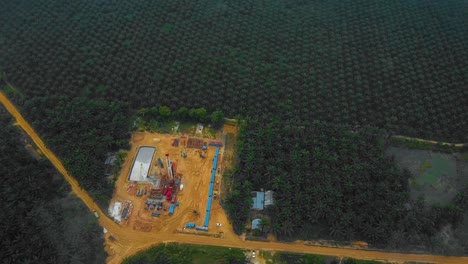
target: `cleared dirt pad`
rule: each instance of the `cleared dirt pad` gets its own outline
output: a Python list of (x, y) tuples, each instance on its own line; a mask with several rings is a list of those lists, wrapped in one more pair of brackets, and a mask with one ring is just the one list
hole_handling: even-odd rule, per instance
[[(203, 139), (207, 143), (206, 158), (201, 158), (199, 153), (203, 150), (192, 148), (185, 148), (186, 138), (181, 138), (173, 135), (144, 132), (134, 133), (132, 138), (131, 147), (121, 171), (114, 194), (113, 201), (128, 200), (133, 204), (133, 212), (129, 219), (122, 222), (122, 226), (126, 226), (138, 231), (156, 233), (172, 233), (183, 228), (187, 222), (193, 222), (197, 225), (203, 225), (207, 204), (209, 186), (213, 162), (215, 147), (208, 145), (214, 139)], [(171, 202), (163, 200), (163, 210), (146, 210), (146, 203), (149, 198), (150, 190), (153, 185), (149, 183), (136, 183), (127, 179), (139, 147), (152, 147), (156, 149), (148, 174), (158, 178), (167, 173), (166, 154), (169, 154), (172, 161), (177, 164), (177, 173), (182, 175), (183, 190), (177, 192), (177, 201), (179, 205), (172, 216), (167, 213)], [(219, 204), (219, 200), (214, 199), (212, 205), (212, 210), (209, 225), (209, 233), (218, 233), (223, 232), (224, 236), (234, 236), (226, 215)], [(138, 188), (147, 189), (146, 195), (136, 196), (134, 191)], [(181, 143), (177, 147), (173, 144), (175, 139), (179, 139)], [(163, 161), (164, 168), (159, 167), (158, 158)], [(223, 147), (220, 147), (220, 160), (222, 160)], [(219, 182), (220, 174), (217, 173), (215, 182)], [(187, 155), (186, 159), (181, 156), (184, 150)], [(152, 213), (159, 213), (159, 217), (152, 216)], [(222, 227), (217, 227), (215, 223), (222, 223)], [(216, 188), (220, 184), (214, 184)]]

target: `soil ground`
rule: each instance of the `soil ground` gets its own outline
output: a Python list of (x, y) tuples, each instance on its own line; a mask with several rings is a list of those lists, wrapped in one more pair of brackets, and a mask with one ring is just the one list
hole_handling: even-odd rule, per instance
[[(187, 222), (192, 222), (202, 227), (204, 221), (207, 204), (209, 186), (213, 162), (215, 147), (207, 146), (206, 158), (200, 158), (199, 149), (183, 147), (188, 137), (184, 138), (180, 136), (145, 132), (133, 133), (131, 141), (131, 148), (124, 163), (119, 177), (116, 183), (116, 187), (111, 204), (116, 201), (131, 201), (133, 205), (132, 213), (127, 220), (122, 221), (122, 225), (138, 231), (150, 232), (156, 235), (162, 233), (173, 233), (177, 230), (182, 230)], [(158, 175), (166, 173), (167, 168), (165, 164), (163, 169), (155, 165), (159, 157), (165, 162), (165, 153), (169, 154), (173, 162), (177, 164), (177, 173), (182, 174), (183, 190), (177, 193), (177, 200), (179, 204), (172, 216), (168, 215), (168, 210), (145, 210), (151, 183), (143, 183), (138, 185), (148, 188), (147, 194), (137, 197), (134, 191), (129, 191), (129, 186), (136, 183), (128, 181), (128, 177), (137, 152), (140, 146), (151, 146), (156, 148), (149, 175)], [(219, 204), (219, 200), (213, 199), (208, 232), (218, 234), (222, 232), (223, 236), (235, 236), (226, 215)], [(220, 148), (219, 167), (223, 167), (224, 146)], [(221, 173), (216, 173), (215, 186), (215, 193), (218, 191)], [(205, 139), (205, 142), (222, 141), (220, 132), (217, 139)], [(176, 147), (172, 146), (174, 139), (180, 139), (180, 144)], [(152, 212), (159, 212), (161, 217), (151, 217)], [(180, 153), (185, 149), (188, 157), (183, 158)], [(168, 208), (171, 204), (165, 201), (164, 208)], [(217, 227), (215, 223), (221, 223), (222, 227)], [(192, 232), (188, 229), (183, 232)], [(198, 215), (192, 211), (198, 211)]]

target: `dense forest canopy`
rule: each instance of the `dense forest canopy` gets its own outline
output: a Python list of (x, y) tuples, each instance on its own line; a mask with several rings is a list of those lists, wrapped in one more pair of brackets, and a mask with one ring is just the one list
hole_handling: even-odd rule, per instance
[(70, 195), (70, 189), (47, 160), (37, 160), (25, 148), (24, 142), (20, 140), (20, 131), (12, 126), (4, 109), (0, 108), (0, 173), (2, 180), (0, 187), (0, 212), (0, 248), (0, 258), (3, 263), (103, 263), (106, 257), (103, 247), (102, 230), (98, 225), (94, 217), (77, 198)]
[(225, 115), (233, 117), (238, 114), (266, 120), (273, 114), (287, 120), (291, 115), (303, 121), (316, 119), (358, 126), (370, 125), (387, 129), (394, 133), (448, 141), (468, 141), (468, 54), (467, 4), (464, 0), (432, 1), (422, 0), (400, 1), (335, 0), (329, 1), (279, 0), (263, 1), (175, 0), (103, 1), (28, 0), (24, 1), (6, 1), (0, 10), (0, 71), (29, 99), (38, 96), (65, 95), (127, 101), (133, 109), (166, 105), (172, 109), (205, 107), (208, 111), (221, 110)]
[(25, 102), (23, 106), (27, 113), (31, 113), (27, 117), (49, 145), (61, 158), (64, 164), (69, 171), (80, 183), (82, 187), (91, 192), (93, 196), (102, 206), (106, 206), (112, 194), (114, 185), (104, 174), (104, 162), (108, 151), (128, 147), (130, 124), (128, 117), (128, 107), (122, 103), (99, 99), (95, 100), (81, 97), (72, 98), (63, 96), (49, 96), (47, 97), (35, 97)]
[(428, 205), (423, 199), (413, 200), (409, 199), (408, 177), (410, 172), (400, 170), (392, 159), (384, 155), (386, 145), (385, 136), (382, 132), (372, 128), (366, 128), (354, 133), (348, 128), (316, 122), (309, 123), (281, 122), (275, 119), (266, 125), (256, 121), (249, 121), (240, 132), (238, 145), (239, 163), (233, 174), (235, 184), (234, 189), (226, 198), (224, 206), (233, 222), (236, 232), (242, 232), (248, 217), (251, 200), (250, 191), (263, 189), (275, 191), (275, 204), (267, 208), (267, 213), (271, 219), (270, 230), (281, 238), (296, 237), (311, 239), (327, 237), (342, 240), (362, 240), (370, 242), (374, 246), (385, 246), (401, 249), (409, 249), (408, 245), (413, 245), (443, 253), (463, 254), (468, 247), (468, 241), (464, 241), (465, 248), (459, 247), (449, 252), (442, 242), (436, 241), (435, 236), (442, 227), (451, 226), (456, 227), (463, 222), (466, 209), (466, 190), (460, 193), (449, 206)]
[[(278, 0), (259, 1), (187, 0), (96, 1), (26, 0), (3, 2), (0, 11), (0, 88), (12, 98), (45, 141), (60, 157), (68, 169), (102, 206), (111, 196), (113, 186), (104, 175), (105, 152), (127, 147), (132, 116), (138, 113), (143, 121), (155, 118), (160, 123), (172, 117), (220, 124), (223, 114), (230, 117), (243, 116), (248, 121), (239, 138), (239, 163), (233, 174), (235, 185), (223, 203), (237, 231), (241, 231), (249, 215), (250, 191), (262, 188), (275, 190), (276, 205), (266, 210), (271, 218), (271, 230), (282, 238), (298, 236), (309, 238), (363, 239), (377, 245), (401, 248), (409, 244), (419, 244), (439, 252), (447, 252), (434, 243), (436, 234), (442, 227), (460, 225), (466, 218), (468, 191), (464, 191), (448, 206), (427, 205), (423, 200), (409, 201), (407, 186), (408, 173), (400, 170), (383, 154), (385, 133), (456, 142), (468, 142), (468, 45), (467, 2), (462, 0), (434, 1), (420, 0), (402, 1), (332, 0), (328, 1)], [(82, 252), (62, 253), (91, 237), (91, 231), (67, 236), (66, 217), (46, 215), (43, 210), (56, 215), (57, 200), (63, 199), (62, 184), (52, 180), (47, 163), (29, 159), (12, 134), (18, 133), (1, 120), (2, 172), (9, 181), (2, 188), (7, 214), (2, 215), (4, 249), (25, 241), (33, 233), (43, 251), (35, 252), (25, 244), (25, 252), (10, 251), (6, 257), (27, 261), (31, 255), (49, 262), (71, 262), (65, 258), (82, 259), (100, 254), (76, 255)], [(20, 221), (28, 224), (15, 231), (14, 214), (22, 215)], [(64, 231), (48, 234), (50, 221), (56, 223)], [(31, 170), (41, 182), (31, 186)], [(465, 241), (464, 247), (448, 253), (459, 254), (468, 248)], [(53, 243), (65, 241), (60, 249)], [(45, 198), (42, 188), (50, 191)], [(37, 207), (31, 212), (29, 202)]]

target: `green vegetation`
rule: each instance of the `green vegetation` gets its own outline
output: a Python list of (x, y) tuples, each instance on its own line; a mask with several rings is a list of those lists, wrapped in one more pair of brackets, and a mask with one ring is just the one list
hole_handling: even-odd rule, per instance
[(468, 92), (467, 85), (468, 73), (466, 69), (468, 38), (463, 37), (467, 29), (465, 0), (439, 1), (376, 1), (370, 4), (368, 0), (344, 1), (340, 0), (320, 1), (287, 0), (267, 1), (224, 1), (150, 0), (132, 1), (118, 0), (105, 4), (100, 1), (29, 0), (3, 2), (0, 17), (0, 67), (13, 85), (21, 88), (27, 99), (39, 96), (57, 95), (74, 97), (83, 96), (128, 102), (132, 109), (165, 105), (171, 109), (204, 107), (208, 111), (220, 110), (230, 118), (240, 114), (265, 121), (273, 115), (285, 120), (295, 118), (304, 121), (318, 120), (362, 127), (368, 125), (386, 129), (396, 134), (453, 142), (468, 142)]
[(117, 159), (115, 163), (115, 165), (112, 170), (112, 174), (113, 174), (115, 180), (117, 179), (118, 175), (120, 172), (122, 166), (124, 162), (126, 157), (127, 157), (127, 152), (125, 151), (119, 151), (117, 155)]
[(266, 260), (267, 264), (336, 264), (340, 263), (347, 264), (380, 264), (385, 262), (364, 260), (360, 260), (351, 258), (345, 258), (341, 260), (335, 257), (309, 254), (301, 254), (285, 252), (278, 252), (272, 255), (268, 252), (261, 252), (263, 258)]
[(345, 264), (379, 264), (384, 262), (375, 261), (365, 260), (359, 260), (351, 258), (347, 258), (349, 259), (344, 259), (346, 260), (342, 263)]
[(128, 111), (125, 105), (121, 103), (107, 101), (100, 99), (95, 100), (81, 97), (74, 98), (55, 96), (36, 97), (27, 101), (24, 106), (25, 110), (30, 114), (26, 116), (53, 151), (59, 155), (68, 171), (78, 180), (83, 188), (89, 191), (102, 207), (107, 207), (107, 203), (112, 194), (114, 185), (108, 182), (104, 176), (105, 172), (104, 162), (108, 151), (112, 151), (128, 147), (129, 131)]
[(71, 195), (69, 186), (57, 173), (47, 160), (36, 160), (24, 149), (24, 142), (19, 139), (20, 131), (11, 125), (4, 109), (0, 109), (0, 168), (0, 175), (2, 175), (2, 183), (0, 187), (0, 226), (1, 247), (0, 256), (3, 263), (104, 263), (106, 256), (102, 246), (103, 242), (102, 231), (93, 216), (82, 203), (79, 199)]
[(272, 262), (276, 264), (325, 264), (329, 263), (326, 257), (318, 255), (306, 254), (298, 254), (283, 252), (279, 252), (275, 254), (274, 254)]
[(265, 125), (257, 121), (250, 121), (240, 129), (238, 145), (239, 163), (233, 176), (235, 181), (234, 189), (225, 199), (224, 206), (232, 221), (235, 229), (238, 233), (242, 232), (250, 211), (244, 208), (251, 206), (250, 191), (262, 189), (275, 191), (275, 204), (267, 209), (271, 222), (271, 231), (283, 239), (299, 237), (308, 240), (319, 237), (349, 240), (365, 240), (376, 246), (387, 246), (393, 248), (400, 248), (408, 244), (423, 246), (430, 249), (433, 242), (431, 239), (444, 225), (451, 224), (455, 227), (463, 221), (463, 210), (457, 206), (431, 206), (420, 199), (414, 200), (409, 199), (408, 180), (410, 176), (408, 171), (399, 170), (393, 160), (384, 155), (385, 143), (380, 131), (368, 128), (352, 134), (347, 127), (339, 127), (318, 122), (309, 123), (281, 122), (276, 119)]
[(174, 120), (189, 122), (198, 122), (211, 125), (217, 129), (221, 127), (224, 122), (224, 114), (220, 111), (215, 111), (210, 114), (205, 108), (193, 108), (189, 109), (185, 107), (181, 107), (176, 111), (172, 112), (170, 108), (166, 106), (162, 106), (158, 107), (144, 108), (138, 110), (137, 113), (139, 118), (133, 127), (137, 130), (141, 131), (146, 130), (164, 132), (169, 133), (175, 125)]
[(411, 191), (410, 193), (413, 200), (416, 200), (419, 196), (423, 196), (426, 201), (430, 204), (438, 204), (447, 205), (451, 203), (457, 192), (461, 190), (468, 181), (467, 175), (468, 171), (468, 162), (458, 159), (459, 154), (451, 154), (429, 150), (411, 149), (392, 146), (386, 150), (386, 155), (394, 158), (399, 167), (407, 169), (412, 173), (410, 180)]
[[(276, 205), (267, 210), (272, 220), (270, 229), (284, 238), (295, 236), (347, 239), (356, 238), (400, 248), (412, 243), (432, 248), (434, 235), (442, 226), (461, 222), (458, 208), (430, 207), (422, 201), (408, 201), (408, 173), (400, 171), (383, 154), (382, 134), (395, 134), (451, 142), (468, 142), (468, 73), (467, 69), (468, 45), (465, 1), (395, 1), (341, 0), (319, 1), (288, 0), (262, 1), (176, 0), (104, 1), (27, 0), (4, 2), (0, 11), (0, 86), (14, 101), (68, 169), (102, 206), (108, 202), (113, 186), (103, 175), (105, 153), (127, 147), (130, 129), (170, 132), (170, 122), (176, 120), (209, 123), (219, 127), (223, 115), (250, 120), (241, 134), (238, 165), (233, 174), (233, 191), (226, 195), (224, 205), (239, 233), (249, 214), (250, 191), (265, 188), (276, 190)], [(455, 150), (447, 146), (405, 141), (407, 147)]]
[(463, 161), (468, 161), (468, 153), (464, 154), (463, 154), (460, 159)]
[(419, 172), (424, 172), (428, 169), (432, 167), (432, 164), (428, 161), (424, 161), (420, 166), (419, 170), (421, 171)]
[(123, 261), (123, 264), (204, 264), (246, 264), (244, 252), (239, 249), (233, 249), (224, 247), (206, 246), (200, 246), (184, 244), (170, 243), (168, 244), (162, 244), (151, 248), (134, 256), (128, 258)]

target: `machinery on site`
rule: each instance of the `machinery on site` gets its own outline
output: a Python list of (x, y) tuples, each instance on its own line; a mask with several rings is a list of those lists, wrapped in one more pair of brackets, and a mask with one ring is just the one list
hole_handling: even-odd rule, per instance
[(185, 227), (190, 229), (194, 229), (196, 227), (195, 223), (189, 222), (190, 223), (186, 223)]
[(175, 208), (175, 204), (171, 204), (169, 208), (169, 215), (173, 215)]
[(169, 156), (169, 153), (166, 154), (166, 159), (168, 171), (169, 179), (171, 180), (175, 179), (174, 178), (172, 167), (172, 162)]
[(162, 161), (160, 157), (159, 156), (157, 161), (160, 167), (163, 168), (164, 168), (163, 162)]

